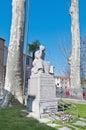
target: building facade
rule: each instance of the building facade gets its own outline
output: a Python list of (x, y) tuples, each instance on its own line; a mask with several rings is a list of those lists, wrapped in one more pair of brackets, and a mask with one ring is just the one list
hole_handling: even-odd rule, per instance
[[(0, 39), (0, 96), (3, 95), (4, 84), (5, 82), (6, 68), (7, 60), (8, 50), (8, 46), (7, 48), (4, 44), (5, 40), (1, 38)], [(30, 78), (32, 65), (32, 57), (25, 54), (23, 54), (23, 65), (24, 79), (24, 83), (23, 88), (24, 94), (25, 94), (28, 88), (28, 79)]]
[(4, 78), (4, 72), (3, 74), (4, 68), (4, 44), (5, 40), (1, 38), (0, 39), (0, 96), (1, 96), (3, 92)]
[(30, 78), (32, 65), (32, 57), (25, 54), (23, 56), (23, 60), (24, 74), (24, 86), (23, 87), (24, 91), (24, 95), (26, 95), (28, 90), (28, 79)]
[(64, 88), (63, 89), (71, 87), (70, 86), (70, 78), (66, 76), (55, 76), (55, 83), (56, 87), (62, 88), (60, 87)]

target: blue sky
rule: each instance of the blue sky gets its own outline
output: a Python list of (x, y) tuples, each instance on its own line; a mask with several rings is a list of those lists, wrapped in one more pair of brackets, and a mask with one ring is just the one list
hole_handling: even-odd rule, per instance
[[(71, 21), (69, 13), (70, 0), (31, 0), (30, 5), (30, 22), (28, 39), (29, 43), (37, 39), (46, 47), (46, 60), (50, 61), (53, 66), (54, 64), (55, 68), (55, 74), (58, 75), (62, 75), (67, 62), (66, 58), (64, 57), (65, 51), (64, 53), (64, 48), (67, 48), (68, 51), (71, 47), (71, 33), (70, 29), (71, 25), (70, 26)], [(9, 42), (10, 34), (10, 30), (12, 14), (12, 9), (11, 4), (12, 0), (0, 0), (0, 37), (4, 38), (6, 40), (5, 45), (8, 46)], [(84, 37), (86, 36), (86, 0), (78, 0), (81, 2), (79, 3), (80, 9), (80, 26), (81, 36)]]

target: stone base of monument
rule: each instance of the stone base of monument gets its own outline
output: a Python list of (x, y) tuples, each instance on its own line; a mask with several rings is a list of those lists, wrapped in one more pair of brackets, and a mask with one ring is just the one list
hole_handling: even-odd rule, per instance
[(30, 80), (29, 78), (28, 88), (29, 92), (28, 93), (29, 97), (28, 98), (28, 111), (30, 112), (29, 116), (30, 115), (35, 118), (40, 118), (41, 116), (42, 115), (48, 113), (48, 111), (52, 109), (53, 111), (55, 110), (56, 112), (57, 108), (57, 104), (56, 93), (55, 82), (53, 76), (45, 73), (39, 75), (35, 75), (33, 78), (32, 76)]
[(70, 97), (74, 99), (81, 99), (82, 101), (83, 97), (83, 92), (82, 88), (69, 88)]
[[(32, 102), (32, 112), (30, 108), (30, 111), (28, 108), (29, 114), (29, 116), (33, 117), (37, 119), (44, 117), (45, 115), (48, 116), (50, 115), (53, 110), (54, 114), (57, 110), (57, 99), (50, 99), (44, 100), (40, 99), (42, 100), (38, 99), (36, 99)], [(30, 105), (31, 105), (31, 104), (27, 104)]]

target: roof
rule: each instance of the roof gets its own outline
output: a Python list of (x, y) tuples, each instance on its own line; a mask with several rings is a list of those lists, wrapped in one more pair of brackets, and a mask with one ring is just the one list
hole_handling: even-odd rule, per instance
[(55, 76), (55, 78), (65, 79), (69, 79), (71, 77), (67, 76)]
[(0, 37), (1, 40), (5, 41), (6, 40)]
[(24, 53), (23, 54), (23, 55), (28, 57), (32, 59), (32, 57)]

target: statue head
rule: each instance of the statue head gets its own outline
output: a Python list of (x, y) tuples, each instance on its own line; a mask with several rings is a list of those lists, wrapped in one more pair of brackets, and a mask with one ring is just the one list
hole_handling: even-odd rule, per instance
[(40, 49), (41, 51), (45, 50), (45, 47), (42, 45), (40, 45)]
[(40, 47), (41, 57), (44, 61), (45, 55), (45, 47), (42, 45), (40, 45)]

